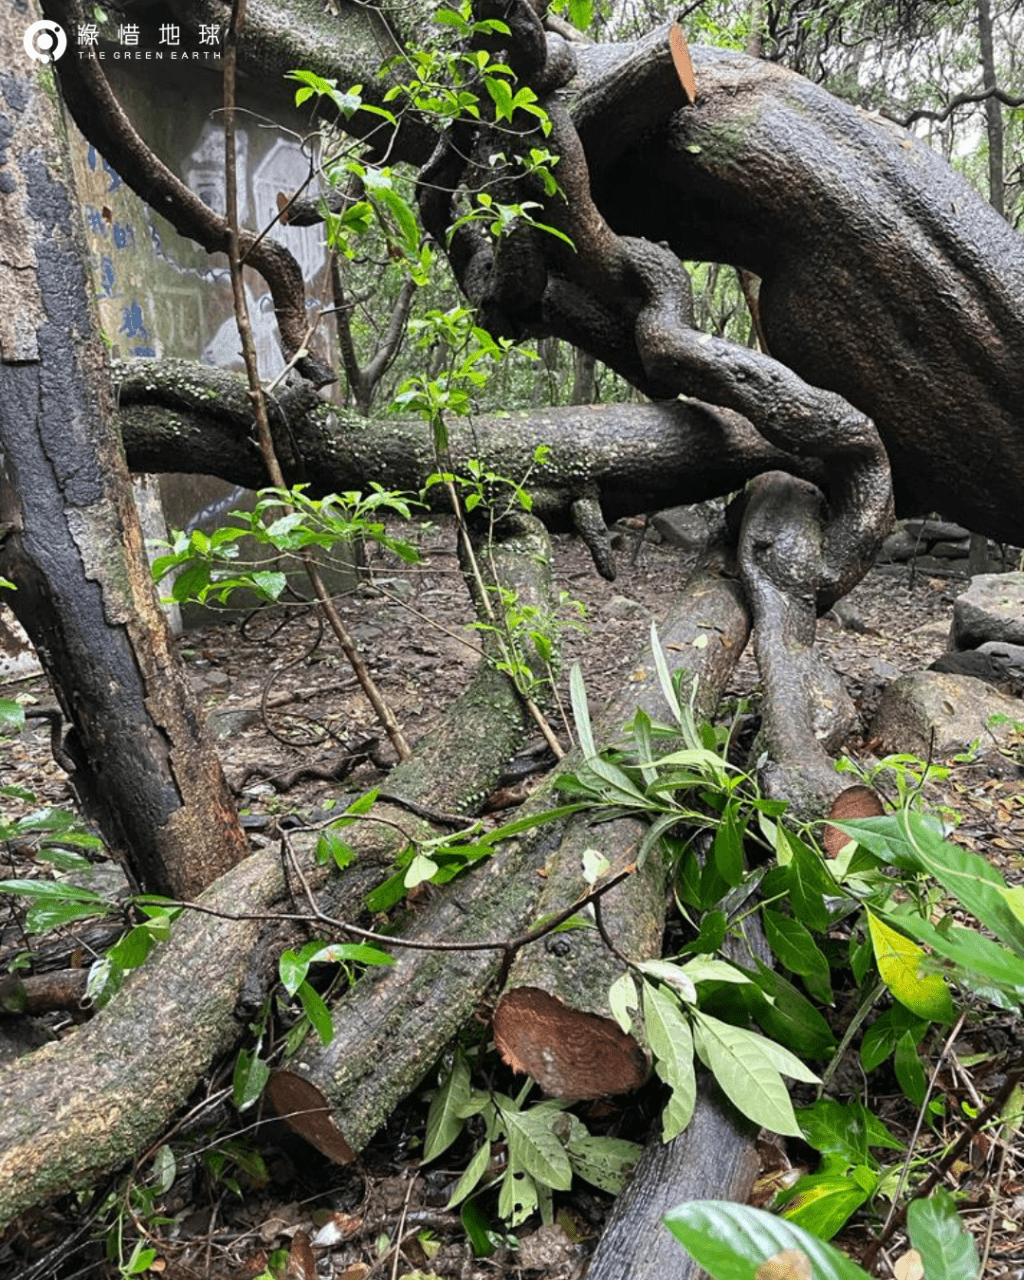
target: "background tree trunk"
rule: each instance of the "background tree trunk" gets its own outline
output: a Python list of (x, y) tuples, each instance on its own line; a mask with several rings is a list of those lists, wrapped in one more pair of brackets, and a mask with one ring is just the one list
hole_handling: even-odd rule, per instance
[[(96, 327), (64, 130), (46, 68), (18, 57), (3, 84), (3, 125), (7, 145), (0, 239), (0, 570), (18, 589), (5, 596), (34, 644), (70, 727), (62, 760), (81, 801), (142, 888), (191, 898), (248, 852), (216, 755), (205, 733), (153, 589), (126, 467), (114, 424), (111, 385)], [(34, 4), (20, 14), (7, 5), (0, 16), (0, 46), (19, 50), (25, 26), (38, 11)]]

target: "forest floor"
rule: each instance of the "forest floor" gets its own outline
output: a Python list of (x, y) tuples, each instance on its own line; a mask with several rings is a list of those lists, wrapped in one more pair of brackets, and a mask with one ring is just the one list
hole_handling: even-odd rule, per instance
[[(423, 1101), (412, 1099), (353, 1168), (330, 1167), (300, 1141), (269, 1120), (257, 1138), (223, 1132), (217, 1139), (231, 1176), (201, 1161), (166, 1197), (167, 1224), (154, 1228), (158, 1273), (168, 1280), (253, 1280), (278, 1250), (290, 1251), (289, 1280), (362, 1280), (366, 1277), (439, 1276), (447, 1280), (568, 1280), (580, 1273), (610, 1198), (584, 1189), (567, 1196), (555, 1228), (525, 1227), (488, 1259), (471, 1259), (455, 1213), (443, 1208), (458, 1168), (416, 1172), (415, 1156), (425, 1113)], [(380, 779), (377, 766), (367, 761), (342, 784), (330, 776), (349, 743), (382, 736), (340, 653), (303, 615), (283, 626), (257, 615), (242, 623), (191, 630), (179, 640), (194, 686), (217, 732), (227, 774), (250, 821), (316, 810)], [(466, 683), (477, 660), (470, 605), (455, 556), (452, 530), (441, 520), (420, 536), (421, 564), (409, 567), (385, 552), (371, 555), (372, 580), (341, 602), (344, 615), (411, 742), (428, 730)], [(611, 585), (598, 578), (583, 543), (567, 537), (554, 538), (554, 581), (585, 609), (581, 628), (564, 631), (565, 668), (579, 660), (592, 707), (628, 682), (653, 620), (661, 621), (692, 561), (683, 552), (627, 534), (618, 552), (619, 578)], [(884, 686), (899, 674), (922, 669), (944, 652), (954, 598), (967, 578), (930, 576), (905, 565), (875, 568), (851, 595), (842, 621), (830, 613), (819, 625), (819, 644), (845, 679), (867, 725)], [(960, 815), (957, 840), (996, 863), (1011, 882), (1021, 883), (1024, 860), (1024, 755), (1007, 756), (981, 743), (974, 757), (954, 762), (946, 779), (930, 789), (930, 801)], [(986, 1276), (1020, 1275), (1024, 1252), (1024, 1145), (991, 1141), (970, 1153), (961, 1175), (961, 1190), (970, 1187), (981, 1230), (990, 1219), (992, 1249)], [(117, 1276), (118, 1270), (82, 1241), (49, 1270), (34, 1269), (32, 1261), (59, 1244), (61, 1211), (73, 1220), (82, 1208), (66, 1206), (35, 1218), (24, 1237), (0, 1242), (0, 1270), (11, 1280)], [(68, 805), (66, 777), (49, 757), (48, 732), (40, 729), (3, 743), (3, 782), (32, 789), (39, 803)], [(943, 1085), (949, 1094), (971, 1099), (971, 1064), (994, 1061), (1016, 1037), (1013, 1022), (990, 1020), (961, 1036), (959, 1077)], [(651, 1090), (604, 1121), (616, 1135), (643, 1141), (655, 1115), (657, 1099)], [(870, 1100), (900, 1137), (908, 1138), (915, 1117), (894, 1095)], [(757, 674), (751, 656), (742, 657), (728, 696), (756, 702)], [(49, 699), (40, 679), (0, 688), (0, 695)], [(9, 849), (3, 876), (25, 876), (23, 861)], [(839, 1240), (856, 1253), (860, 1241), (856, 1227)], [(864, 752), (864, 737), (847, 744), (855, 760)], [(73, 1034), (70, 1018), (47, 1033)], [(998, 1191), (985, 1190), (998, 1171)], [(564, 620), (578, 620), (570, 604)]]

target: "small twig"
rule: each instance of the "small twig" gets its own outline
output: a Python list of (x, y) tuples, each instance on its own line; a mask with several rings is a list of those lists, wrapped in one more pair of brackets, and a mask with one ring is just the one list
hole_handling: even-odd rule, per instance
[(251, 921), (317, 923), (362, 939), (386, 946), (429, 952), (469, 952), (495, 950), (505, 952), (503, 967), (506, 971), (515, 955), (522, 948), (548, 935), (567, 919), (601, 897), (633, 873), (634, 867), (630, 866), (529, 931), (511, 939), (469, 942), (419, 941), (366, 929), (327, 915), (317, 908), (309, 912), (232, 912), (190, 901), (160, 898), (158, 903), (163, 907), (187, 910), (234, 922)]
[(1024, 106), (1024, 97), (1015, 97), (996, 86), (974, 92), (966, 92), (955, 95), (942, 109), (936, 110), (923, 108), (915, 109), (901, 117), (884, 109), (878, 113), (885, 118), (907, 128), (917, 120), (924, 119), (942, 124), (959, 106), (980, 103), (992, 98), (1007, 106), (1014, 108)]

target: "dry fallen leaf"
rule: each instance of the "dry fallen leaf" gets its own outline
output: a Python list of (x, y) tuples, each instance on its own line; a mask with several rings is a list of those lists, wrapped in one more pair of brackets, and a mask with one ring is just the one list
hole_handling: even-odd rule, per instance
[(790, 1248), (779, 1252), (768, 1259), (758, 1267), (755, 1273), (755, 1280), (813, 1280), (810, 1260), (800, 1249)]
[(895, 1262), (893, 1267), (896, 1280), (923, 1280), (924, 1272), (922, 1261), (918, 1251), (911, 1249), (899, 1257)]

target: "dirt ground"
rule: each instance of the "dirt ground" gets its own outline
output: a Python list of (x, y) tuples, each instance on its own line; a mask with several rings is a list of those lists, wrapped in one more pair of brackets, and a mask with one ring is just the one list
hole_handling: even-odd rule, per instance
[[(151, 1272), (173, 1280), (248, 1280), (260, 1274), (274, 1250), (290, 1250), (289, 1280), (345, 1280), (412, 1275), (478, 1280), (526, 1276), (562, 1280), (578, 1275), (607, 1206), (609, 1197), (583, 1189), (566, 1198), (555, 1229), (526, 1228), (489, 1260), (471, 1260), (455, 1214), (443, 1209), (458, 1169), (415, 1172), (416, 1125), (422, 1125), (423, 1105), (412, 1101), (353, 1169), (331, 1168), (297, 1140), (271, 1124), (257, 1138), (261, 1164), (239, 1154), (234, 1168), (239, 1195), (197, 1158), (193, 1172), (173, 1188), (163, 1207), (171, 1222), (153, 1230), (158, 1263)], [(325, 777), (348, 743), (377, 735), (372, 714), (335, 644), (302, 615), (281, 623), (261, 614), (241, 622), (187, 632), (179, 640), (197, 695), (208, 712), (241, 807), (255, 822), (260, 815), (309, 810), (380, 777), (377, 765), (367, 762), (344, 785)], [(421, 536), (422, 563), (411, 568), (387, 553), (371, 553), (372, 580), (341, 601), (342, 612), (411, 742), (428, 730), (464, 686), (477, 658), (469, 600), (458, 569), (452, 529), (441, 520)], [(627, 532), (618, 551), (619, 577), (612, 585), (597, 577), (583, 543), (565, 536), (553, 539), (556, 583), (585, 607), (584, 629), (565, 631), (565, 669), (580, 660), (591, 704), (599, 704), (628, 679), (652, 619), (660, 622), (693, 559), (676, 549), (644, 541), (637, 530)], [(904, 565), (875, 568), (847, 600), (843, 621), (830, 614), (819, 625), (819, 644), (842, 674), (866, 721), (884, 685), (898, 675), (925, 667), (942, 652), (954, 600), (967, 578), (931, 576)], [(1019, 881), (1024, 852), (1024, 770), (1013, 766), (993, 773), (990, 757), (959, 764), (934, 797), (962, 813), (961, 838)], [(118, 1275), (91, 1238), (110, 1185), (93, 1201), (72, 1198), (33, 1217), (21, 1232), (0, 1240), (0, 1272), (10, 1280)], [(40, 728), (3, 745), (3, 782), (33, 789), (42, 804), (69, 805), (67, 779), (49, 757), (48, 731)], [(619, 1111), (612, 1130), (640, 1138), (653, 1113), (653, 1098), (644, 1097)], [(757, 675), (751, 657), (742, 658), (729, 696), (756, 699)], [(0, 687), (0, 695), (49, 700), (40, 680)], [(211, 1106), (204, 1122), (212, 1128), (233, 1123), (224, 1107)], [(15, 850), (6, 850), (4, 877), (27, 874)], [(230, 1081), (230, 1063), (206, 1084), (208, 1100)], [(9, 923), (0, 940), (0, 962), (17, 946)], [(987, 1274), (1011, 1274), (1015, 1253), (1008, 1242), (1006, 1265)], [(47, 1033), (71, 1034), (70, 1017)], [(864, 743), (854, 740), (848, 750), (857, 756)]]

